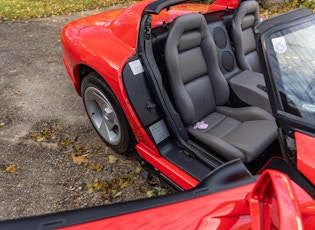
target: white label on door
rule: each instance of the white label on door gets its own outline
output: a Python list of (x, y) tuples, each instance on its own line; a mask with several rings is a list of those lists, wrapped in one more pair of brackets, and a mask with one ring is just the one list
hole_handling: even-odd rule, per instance
[(135, 75), (145, 72), (144, 71), (143, 67), (139, 59), (136, 60), (131, 62), (129, 62), (129, 65), (134, 76)]

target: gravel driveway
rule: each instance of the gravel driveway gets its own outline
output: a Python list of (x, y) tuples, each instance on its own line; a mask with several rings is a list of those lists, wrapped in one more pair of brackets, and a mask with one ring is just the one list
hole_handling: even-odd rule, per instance
[[(146, 180), (146, 173), (141, 170), (136, 159), (136, 154), (132, 154), (128, 157), (117, 154), (106, 147), (92, 127), (85, 113), (81, 99), (76, 93), (66, 73), (61, 60), (60, 32), (63, 26), (74, 19), (100, 12), (99, 10), (54, 17), (17, 22), (0, 23), (0, 161), (0, 220), (10, 219), (81, 208), (148, 197), (159, 192), (152, 192)], [(74, 159), (80, 159), (75, 164)]]

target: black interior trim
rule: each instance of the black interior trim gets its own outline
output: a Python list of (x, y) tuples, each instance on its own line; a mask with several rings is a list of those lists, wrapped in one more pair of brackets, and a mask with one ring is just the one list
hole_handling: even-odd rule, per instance
[(170, 7), (174, 5), (186, 2), (189, 2), (186, 0), (159, 0), (154, 2), (153, 2), (150, 4), (145, 8), (145, 12), (153, 14), (159, 14), (162, 9)]
[(179, 146), (173, 142), (168, 142), (164, 143), (161, 143), (161, 145), (159, 145), (159, 150), (162, 156), (163, 156), (170, 161), (194, 177), (198, 180), (201, 181), (206, 178), (206, 177), (214, 168), (207, 166), (200, 161), (190, 156), (186, 153), (184, 149), (179, 148)]

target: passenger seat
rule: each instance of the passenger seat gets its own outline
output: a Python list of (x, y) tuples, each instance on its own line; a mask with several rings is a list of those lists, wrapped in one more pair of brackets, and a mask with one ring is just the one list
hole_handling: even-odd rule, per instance
[(199, 14), (186, 14), (175, 19), (170, 28), (165, 47), (165, 59), (170, 81), (170, 85), (176, 106), (186, 128), (191, 135), (226, 159), (229, 160), (240, 158), (243, 162), (250, 162), (257, 158), (277, 137), (277, 128), (273, 116), (264, 110), (256, 107), (251, 107), (233, 108), (226, 106), (229, 99), (230, 93), (229, 86), (218, 65), (216, 49), (214, 41), (210, 34), (206, 21), (203, 15)]
[(254, 27), (261, 21), (259, 10), (259, 4), (255, 1), (251, 0), (249, 1), (245, 1), (240, 3), (234, 14), (234, 17), (232, 22), (231, 35), (232, 41), (234, 44), (235, 52), (239, 67), (243, 70), (249, 70), (260, 73), (262, 72), (261, 67), (259, 56), (256, 48), (257, 48), (254, 31)]

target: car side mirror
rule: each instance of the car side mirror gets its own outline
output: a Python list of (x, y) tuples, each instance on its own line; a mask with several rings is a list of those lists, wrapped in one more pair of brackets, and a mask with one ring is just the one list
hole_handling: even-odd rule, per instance
[(304, 229), (302, 221), (302, 217), (297, 198), (290, 180), (286, 174), (273, 170), (265, 170), (258, 180), (252, 191), (248, 197), (252, 222), (252, 229), (262, 229), (266, 230), (273, 229)]

